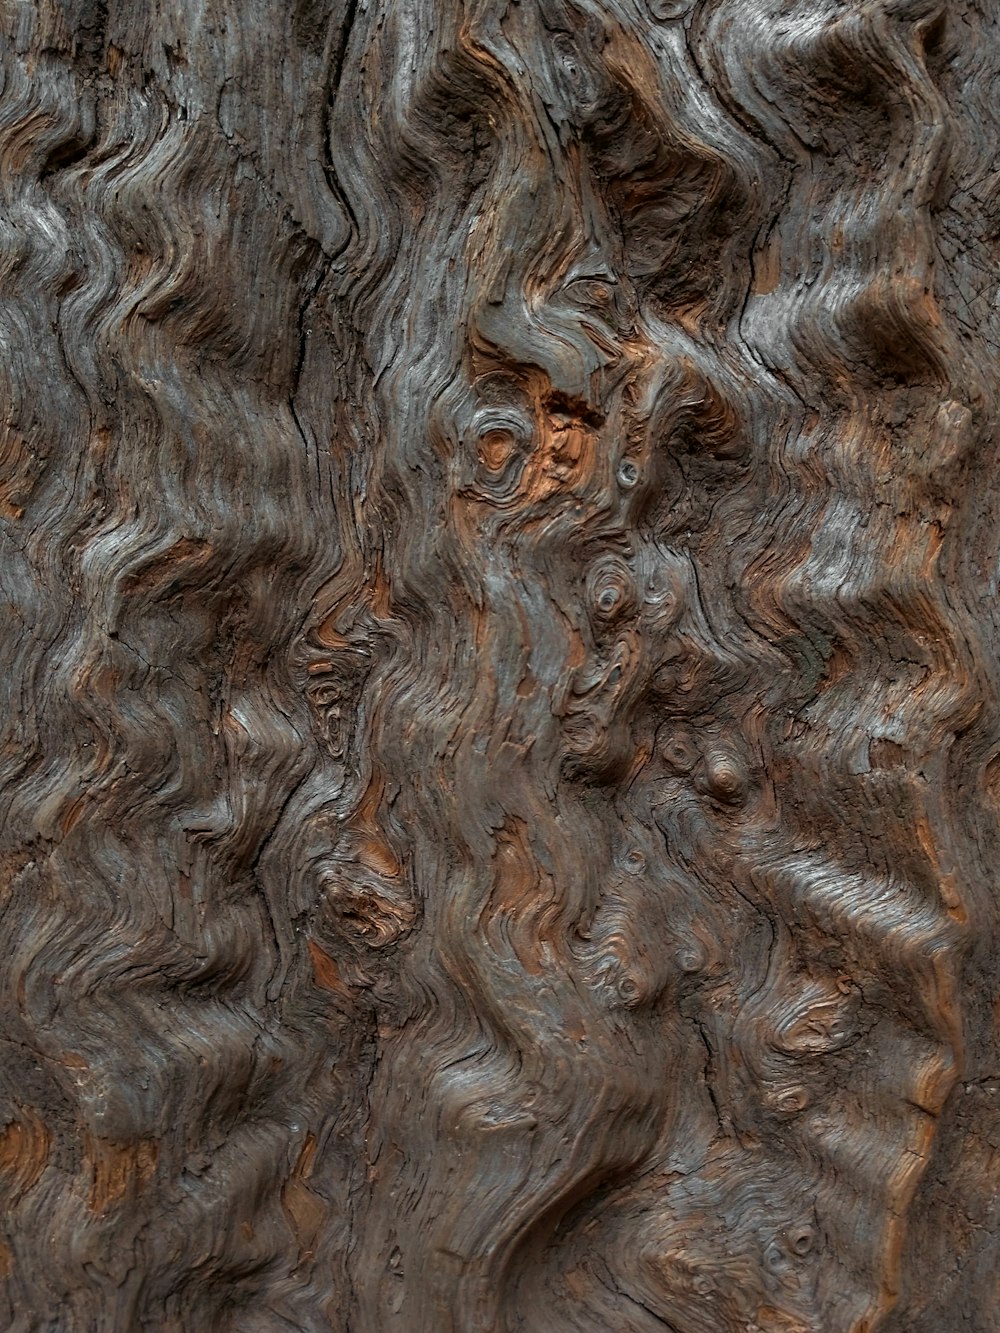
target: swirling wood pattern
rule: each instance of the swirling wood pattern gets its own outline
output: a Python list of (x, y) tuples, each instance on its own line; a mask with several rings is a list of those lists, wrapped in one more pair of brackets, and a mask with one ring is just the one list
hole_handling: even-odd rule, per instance
[(999, 1326), (1000, 1137), (995, 856), (1000, 847), (998, 351), (1000, 9), (995, 0), (189, 0), (164, 7), (110, 0), (6, 0), (0, 109), (0, 338), (4, 640), (2, 1221), (0, 1325), (11, 1330), (368, 1333), (994, 1333)]

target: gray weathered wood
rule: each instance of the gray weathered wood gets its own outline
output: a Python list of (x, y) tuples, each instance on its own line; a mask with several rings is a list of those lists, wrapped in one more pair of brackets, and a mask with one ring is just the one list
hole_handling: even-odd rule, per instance
[(997, 169), (1000, 9), (994, 0), (184, 0), (6, 0), (0, 107), (0, 525), (3, 531), (3, 1069), (1, 1326), (12, 1330), (369, 1333), (996, 1333), (1000, 1306), (996, 864), (1000, 802)]

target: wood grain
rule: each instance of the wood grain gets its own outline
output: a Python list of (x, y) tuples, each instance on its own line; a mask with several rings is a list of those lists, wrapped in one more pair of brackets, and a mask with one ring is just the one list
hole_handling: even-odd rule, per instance
[(3, 531), (2, 1006), (0, 1326), (23, 1333), (154, 1330), (333, 1333), (997, 1333), (1000, 1173), (996, 857), (1000, 847), (998, 348), (1000, 7), (992, 0), (187, 0), (163, 7), (109, 0), (6, 0), (0, 107), (0, 527)]

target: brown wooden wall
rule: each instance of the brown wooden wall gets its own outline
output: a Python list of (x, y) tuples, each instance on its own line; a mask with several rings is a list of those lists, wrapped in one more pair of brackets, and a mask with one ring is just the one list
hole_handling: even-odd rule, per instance
[(48, 1333), (996, 1333), (1000, 1326), (1000, 1036), (997, 1028), (1000, 818), (1000, 374), (1000, 2), (969, 0), (2, 0), (0, 120), (0, 661), (1, 912), (0, 1330)]

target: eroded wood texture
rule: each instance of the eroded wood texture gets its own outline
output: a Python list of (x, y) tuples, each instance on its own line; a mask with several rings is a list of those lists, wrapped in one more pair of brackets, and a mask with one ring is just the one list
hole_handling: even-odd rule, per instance
[(0, 115), (3, 607), (3, 1109), (3, 1329), (383, 1333), (993, 1333), (1000, 1327), (996, 880), (998, 776), (997, 175), (1000, 9), (991, 0), (193, 0), (162, 6), (122, 0), (8, 2)]

